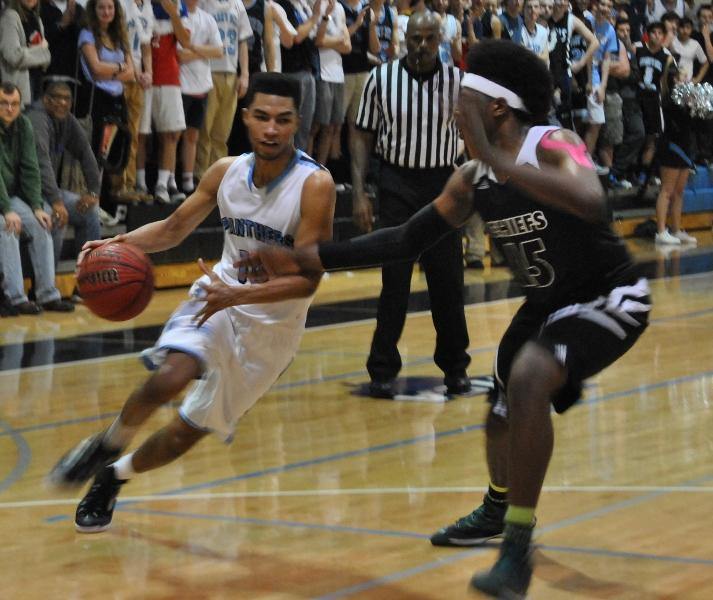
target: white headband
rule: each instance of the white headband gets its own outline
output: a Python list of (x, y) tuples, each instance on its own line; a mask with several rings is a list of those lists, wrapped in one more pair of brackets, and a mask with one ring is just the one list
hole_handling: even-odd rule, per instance
[(527, 112), (529, 112), (526, 107), (521, 97), (505, 87), (481, 76), (471, 73), (465, 73), (461, 82), (461, 87), (465, 87), (477, 91), (494, 98), (503, 98), (511, 108)]

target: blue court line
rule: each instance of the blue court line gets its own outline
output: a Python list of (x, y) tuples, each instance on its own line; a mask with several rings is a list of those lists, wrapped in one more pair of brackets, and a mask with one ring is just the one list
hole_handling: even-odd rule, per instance
[(13, 485), (20, 479), (27, 469), (31, 461), (32, 453), (28, 443), (21, 434), (13, 430), (11, 426), (3, 421), (0, 421), (0, 435), (8, 435), (12, 436), (17, 452), (17, 457), (15, 465), (11, 472), (0, 482), (0, 493)]

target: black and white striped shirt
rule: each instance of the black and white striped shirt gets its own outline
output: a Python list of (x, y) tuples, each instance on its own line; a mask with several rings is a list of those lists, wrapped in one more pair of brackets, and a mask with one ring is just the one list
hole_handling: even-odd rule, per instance
[(421, 80), (407, 68), (406, 59), (384, 63), (370, 71), (362, 95), (356, 125), (361, 129), (374, 132), (377, 138), (376, 153), (386, 162), (396, 166), (412, 168), (429, 168), (453, 166), (457, 157), (459, 137), (454, 117), (462, 74), (458, 68), (439, 63), (434, 73)]

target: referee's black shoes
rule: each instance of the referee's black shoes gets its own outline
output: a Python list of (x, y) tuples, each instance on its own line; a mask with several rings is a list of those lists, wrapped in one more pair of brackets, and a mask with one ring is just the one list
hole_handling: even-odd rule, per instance
[(470, 379), (465, 372), (458, 372), (460, 373), (447, 374), (444, 379), (447, 390), (447, 394), (452, 395), (460, 395), (469, 393), (472, 387)]
[(380, 399), (393, 399), (394, 395), (394, 380), (371, 380), (369, 386), (368, 391), (369, 397)]

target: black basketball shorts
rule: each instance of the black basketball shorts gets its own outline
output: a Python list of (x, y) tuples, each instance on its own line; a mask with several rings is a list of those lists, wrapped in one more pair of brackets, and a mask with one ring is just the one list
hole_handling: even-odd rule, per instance
[(549, 351), (568, 371), (568, 381), (552, 401), (555, 412), (562, 413), (579, 400), (584, 380), (598, 373), (614, 362), (629, 350), (647, 327), (651, 303), (647, 280), (641, 279), (634, 284), (614, 288), (609, 293), (590, 302), (573, 304), (556, 310), (543, 318), (542, 313), (526, 301), (517, 312), (499, 344), (495, 362), (495, 389), (490, 398), (495, 413), (503, 417), (507, 416), (507, 400), (505, 392), (511, 367), (520, 350), (526, 342), (532, 341)]

